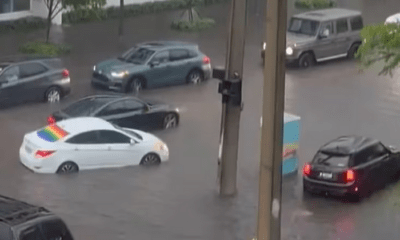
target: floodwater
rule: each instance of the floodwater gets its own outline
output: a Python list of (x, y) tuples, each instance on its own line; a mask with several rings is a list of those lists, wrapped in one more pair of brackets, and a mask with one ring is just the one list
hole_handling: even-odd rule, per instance
[[(142, 41), (164, 39), (175, 39), (198, 42), (201, 50), (211, 58), (213, 65), (224, 65), (228, 5), (214, 6), (203, 11), (202, 15), (216, 19), (218, 25), (215, 29), (193, 34), (172, 32), (169, 28), (169, 22), (179, 13), (172, 13), (128, 19), (126, 23), (126, 34), (120, 42), (117, 37), (117, 21), (86, 24), (70, 27), (53, 29), (58, 41), (65, 41), (73, 45), (73, 52), (63, 59), (71, 73), (73, 93), (60, 104), (50, 105), (36, 103), (0, 110), (0, 151), (2, 155), (0, 163), (0, 193), (47, 207), (65, 220), (76, 238), (84, 240), (131, 239), (161, 239), (170, 240), (202, 239), (247, 240), (254, 236), (257, 208), (259, 145), (259, 122), (261, 114), (263, 77), (260, 55), (263, 27), (262, 13), (256, 14), (263, 2), (249, 1), (249, 26), (247, 32), (244, 75), (244, 108), (241, 121), (238, 173), (238, 195), (232, 199), (219, 199), (216, 190), (218, 144), (221, 104), (217, 89), (217, 80), (211, 80), (199, 86), (183, 86), (145, 91), (141, 95), (172, 103), (185, 109), (181, 116), (181, 125), (175, 130), (154, 132), (169, 145), (171, 154), (169, 162), (154, 168), (133, 167), (118, 169), (83, 171), (73, 176), (41, 175), (32, 173), (19, 164), (18, 151), (24, 134), (43, 126), (49, 113), (85, 95), (105, 92), (90, 87), (90, 73), (94, 63), (117, 54), (123, 49)], [(308, 70), (288, 69), (286, 77), (286, 111), (303, 117), (299, 155), (302, 164), (310, 159), (321, 144), (341, 135), (358, 134), (381, 139), (385, 144), (399, 146), (400, 82), (398, 72), (392, 77), (378, 77), (376, 68), (360, 74), (354, 61), (338, 60), (320, 64)], [(300, 174), (283, 182), (282, 240), (321, 240), (397, 239), (399, 235), (399, 184), (395, 183), (376, 193), (361, 203), (348, 204), (339, 200), (319, 197), (303, 198)], [(400, 1), (343, 1), (344, 7), (362, 9), (366, 24), (382, 21), (400, 7)], [(13, 46), (41, 33), (33, 33), (24, 38), (20, 35), (1, 36), (1, 48), (2, 55), (13, 54)]]

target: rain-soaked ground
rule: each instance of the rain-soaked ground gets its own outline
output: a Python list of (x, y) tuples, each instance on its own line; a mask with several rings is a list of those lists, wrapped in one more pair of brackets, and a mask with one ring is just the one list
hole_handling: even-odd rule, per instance
[[(177, 39), (198, 42), (202, 51), (209, 55), (214, 65), (224, 65), (228, 5), (212, 6), (202, 14), (217, 19), (218, 27), (212, 30), (194, 34), (178, 33), (169, 30), (171, 14), (160, 14), (156, 16), (146, 16), (127, 20), (125, 36), (120, 47), (117, 43), (117, 21), (82, 25), (55, 30), (58, 40), (64, 40), (73, 45), (75, 51), (64, 60), (71, 73), (73, 93), (58, 106), (37, 103), (0, 110), (0, 151), (2, 155), (0, 163), (0, 193), (44, 206), (58, 214), (67, 222), (76, 238), (84, 240), (149, 239), (181, 240), (202, 239), (246, 240), (253, 236), (256, 225), (259, 148), (259, 120), (261, 115), (262, 83), (263, 78), (260, 54), (260, 44), (263, 33), (261, 13), (257, 16), (262, 2), (251, 1), (245, 59), (244, 90), (244, 108), (241, 121), (238, 179), (238, 196), (233, 199), (219, 199), (216, 193), (216, 183), (219, 127), (220, 121), (220, 97), (217, 93), (217, 80), (211, 80), (200, 86), (182, 86), (146, 91), (143, 96), (160, 99), (183, 108), (180, 127), (173, 130), (154, 133), (168, 143), (171, 152), (170, 161), (155, 168), (134, 167), (119, 169), (85, 171), (73, 176), (42, 175), (32, 173), (19, 164), (18, 151), (24, 133), (35, 130), (45, 124), (46, 116), (54, 110), (85, 95), (104, 92), (90, 88), (89, 78), (92, 65), (98, 61), (117, 54), (120, 49), (141, 41), (163, 39)], [(387, 144), (400, 146), (399, 116), (400, 112), (400, 92), (399, 73), (392, 77), (378, 77), (373, 70), (360, 74), (354, 61), (339, 60), (321, 64), (309, 70), (288, 69), (286, 77), (286, 111), (302, 116), (302, 126), (299, 156), (302, 164), (310, 159), (321, 144), (340, 135), (357, 134), (378, 138)], [(400, 200), (400, 183), (395, 183), (376, 193), (361, 203), (346, 203), (339, 200), (319, 197), (303, 198), (300, 174), (283, 182), (282, 240), (322, 240), (399, 239), (400, 209), (397, 205)], [(342, 0), (342, 6), (363, 10), (366, 23), (380, 22), (399, 9), (400, 3), (396, 0), (375, 0), (356, 1)], [(15, 44), (27, 41), (19, 35), (0, 36), (2, 55), (12, 54)]]

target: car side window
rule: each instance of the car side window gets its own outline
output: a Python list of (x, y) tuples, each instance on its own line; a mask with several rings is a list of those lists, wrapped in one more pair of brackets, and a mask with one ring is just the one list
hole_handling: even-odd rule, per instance
[(47, 71), (48, 69), (44, 66), (42, 64), (36, 63), (29, 63), (25, 64), (22, 64), (20, 67), (20, 76), (21, 78), (25, 78), (41, 74)]
[(138, 101), (134, 100), (124, 100), (125, 108), (127, 112), (131, 111), (135, 111), (139, 110), (144, 109), (145, 105), (142, 103)]
[(11, 66), (10, 68), (6, 69), (2, 75), (0, 77), (0, 81), (3, 81), (12, 82), (16, 81), (20, 79), (20, 70), (19, 66)]
[(183, 60), (189, 58), (189, 54), (188, 50), (184, 49), (172, 49), (174, 50), (170, 50), (170, 61), (176, 61)]
[(106, 144), (125, 144), (123, 143), (129, 144), (131, 140), (131, 138), (120, 133), (115, 131), (109, 130), (103, 130), (99, 131), (99, 143)]
[(39, 227), (36, 225), (29, 227), (20, 232), (19, 239), (22, 240), (42, 240), (44, 239), (41, 232), (40, 231)]
[(358, 17), (354, 17), (350, 19), (351, 30), (354, 31), (361, 30), (363, 27), (363, 21), (361, 16), (356, 16)]
[(56, 220), (47, 221), (42, 223), (41, 225), (42, 229), (42, 232), (46, 240), (73, 240), (72, 236), (65, 224), (60, 220), (56, 219)]
[(82, 133), (70, 138), (71, 139), (66, 140), (67, 143), (78, 144), (94, 144), (98, 142), (98, 132), (96, 131), (90, 131), (88, 132)]
[(126, 108), (124, 102), (125, 101), (120, 101), (112, 103), (107, 106), (96, 115), (99, 116), (107, 116), (111, 115), (124, 113), (126, 112)]
[(384, 146), (380, 143), (378, 144), (376, 144), (373, 148), (373, 152), (374, 158), (378, 158), (383, 156), (388, 153), (388, 152)]
[(345, 19), (340, 19), (336, 21), (336, 30), (337, 34), (343, 33), (348, 31), (348, 23), (347, 18)]
[(151, 61), (152, 62), (166, 63), (169, 62), (170, 56), (169, 51), (162, 51), (160, 52), (155, 54), (155, 55)]
[(333, 33), (333, 23), (331, 22), (325, 22), (327, 23), (323, 23), (321, 27), (320, 33), (318, 34), (323, 35), (324, 35), (328, 37), (332, 35)]

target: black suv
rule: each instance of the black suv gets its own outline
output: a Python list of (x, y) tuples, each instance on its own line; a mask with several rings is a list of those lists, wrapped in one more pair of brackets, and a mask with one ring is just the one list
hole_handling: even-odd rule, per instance
[(62, 60), (57, 58), (31, 57), (11, 57), (7, 60), (0, 59), (0, 107), (6, 103), (16, 103), (28, 101), (40, 100), (50, 102), (57, 102), (64, 96), (70, 93), (70, 80), (69, 71), (63, 67)]
[(0, 239), (3, 240), (74, 240), (66, 224), (58, 217), (46, 209), (45, 208), (36, 206), (7, 197), (0, 195)]

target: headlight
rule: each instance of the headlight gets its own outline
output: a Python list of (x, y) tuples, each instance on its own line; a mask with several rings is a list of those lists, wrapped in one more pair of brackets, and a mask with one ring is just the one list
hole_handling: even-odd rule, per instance
[(263, 50), (267, 49), (266, 48), (266, 42), (264, 42), (263, 45)]
[(118, 78), (122, 78), (128, 75), (128, 72), (126, 71), (122, 71), (124, 72), (111, 72), (111, 76), (114, 77)]
[(93, 66), (93, 71), (96, 71), (96, 66)]
[(291, 47), (287, 47), (289, 48), (286, 48), (286, 54), (288, 55), (292, 55), (293, 53), (293, 49)]
[(166, 144), (160, 141), (156, 143), (154, 147), (156, 151), (168, 151), (168, 148)]

